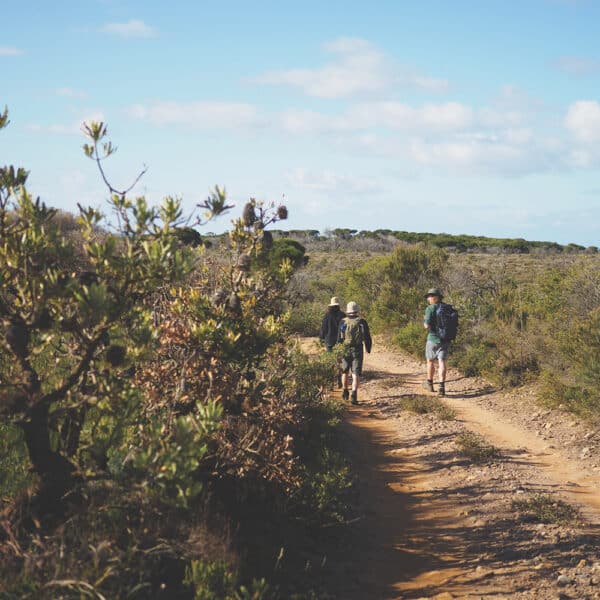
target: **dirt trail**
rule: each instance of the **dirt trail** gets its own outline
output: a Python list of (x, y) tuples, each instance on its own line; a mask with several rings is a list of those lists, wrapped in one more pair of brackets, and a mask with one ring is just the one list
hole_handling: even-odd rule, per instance
[[(444, 403), (456, 412), (456, 419), (444, 420), (432, 414), (417, 415), (399, 407), (403, 397), (428, 394), (421, 388), (424, 364), (375, 344), (373, 352), (366, 357), (358, 407), (349, 406), (343, 428), (343, 442), (357, 475), (357, 508), (360, 518), (352, 528), (336, 562), (336, 594), (342, 599), (491, 598), (567, 599), (600, 598), (600, 474), (598, 448), (600, 434), (559, 411), (544, 411), (520, 397), (496, 392), (480, 380), (464, 378), (451, 371)], [(564, 524), (543, 524), (515, 508), (515, 502), (531, 498), (536, 494), (549, 494), (580, 509), (581, 518)], [(466, 431), (477, 433), (500, 450), (499, 458), (489, 463), (475, 464), (460, 453), (456, 441)]]

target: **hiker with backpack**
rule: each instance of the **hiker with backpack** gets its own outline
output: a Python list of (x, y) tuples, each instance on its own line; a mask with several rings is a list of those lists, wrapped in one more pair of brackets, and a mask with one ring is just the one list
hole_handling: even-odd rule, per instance
[[(357, 394), (363, 363), (363, 346), (369, 354), (371, 350), (372, 342), (368, 324), (365, 319), (358, 316), (359, 308), (356, 302), (352, 301), (347, 304), (346, 317), (340, 322), (339, 339), (344, 345), (342, 363), (342, 384), (343, 388), (342, 399), (347, 400), (350, 396), (352, 404), (358, 404)], [(352, 375), (351, 395), (348, 389), (350, 371)]]
[[(346, 315), (340, 308), (340, 299), (334, 295), (331, 299), (324, 317), (321, 324), (319, 339), (325, 346), (327, 352), (332, 352), (334, 347), (339, 341), (339, 329), (341, 321)], [(342, 388), (342, 383), (340, 366), (340, 362), (338, 359), (334, 376), (338, 388)]]
[(333, 296), (327, 308), (327, 311), (321, 323), (319, 338), (325, 346), (327, 351), (330, 352), (333, 350), (333, 346), (339, 341), (339, 329), (341, 320), (347, 315), (340, 309), (340, 301), (338, 297)]
[(435, 363), (438, 362), (438, 393), (441, 397), (446, 395), (445, 385), (447, 368), (447, 361), (450, 343), (456, 336), (458, 324), (458, 314), (450, 304), (442, 302), (443, 296), (439, 288), (430, 288), (425, 296), (428, 302), (424, 319), (424, 328), (428, 330), (425, 353), (427, 361), (427, 380), (425, 386), (430, 392), (434, 392), (434, 385)]

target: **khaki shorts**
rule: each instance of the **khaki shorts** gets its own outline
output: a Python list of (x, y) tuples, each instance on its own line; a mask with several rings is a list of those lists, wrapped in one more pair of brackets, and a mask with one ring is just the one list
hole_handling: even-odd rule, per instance
[(342, 372), (347, 373), (350, 371), (360, 376), (362, 374), (363, 358), (363, 353), (362, 348), (360, 349), (352, 348), (349, 354), (343, 357), (341, 363)]
[(448, 358), (449, 348), (449, 342), (438, 344), (429, 340), (426, 343), (426, 347), (425, 354), (427, 360), (445, 360)]

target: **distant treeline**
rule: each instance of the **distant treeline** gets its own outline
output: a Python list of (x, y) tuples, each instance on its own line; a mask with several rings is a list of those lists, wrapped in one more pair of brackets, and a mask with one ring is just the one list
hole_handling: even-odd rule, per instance
[(520, 238), (494, 238), (482, 236), (458, 235), (443, 233), (421, 233), (383, 229), (379, 229), (372, 231), (341, 228), (327, 230), (322, 233), (318, 230), (277, 230), (272, 232), (275, 236), (288, 237), (302, 241), (314, 242), (362, 240), (372, 240), (378, 242), (404, 242), (408, 244), (423, 243), (442, 248), (452, 252), (497, 252), (528, 253), (534, 250), (540, 250), (558, 253), (569, 252), (577, 253), (582, 252), (594, 253), (598, 252), (598, 247), (594, 246), (587, 247), (573, 243), (562, 245), (555, 242), (543, 241), (531, 241)]

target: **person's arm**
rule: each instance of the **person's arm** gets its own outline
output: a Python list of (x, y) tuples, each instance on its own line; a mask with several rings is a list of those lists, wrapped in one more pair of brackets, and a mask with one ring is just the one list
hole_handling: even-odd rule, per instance
[(368, 354), (369, 353), (371, 352), (372, 344), (372, 339), (370, 333), (369, 327), (367, 322), (363, 319), (362, 322), (363, 331), (365, 348)]
[(424, 323), (423, 325), (425, 329), (430, 330), (431, 330), (431, 326), (432, 312), (430, 309), (431, 304), (426, 309), (424, 319)]
[(320, 329), (319, 338), (321, 341), (325, 341), (327, 332), (327, 315), (323, 318)]
[(346, 320), (342, 319), (339, 324), (338, 331), (338, 343), (343, 343), (344, 341), (344, 334), (347, 326), (345, 321)]

